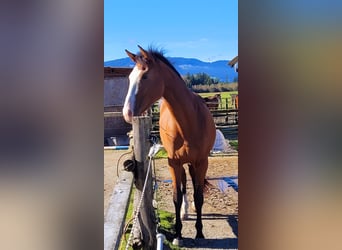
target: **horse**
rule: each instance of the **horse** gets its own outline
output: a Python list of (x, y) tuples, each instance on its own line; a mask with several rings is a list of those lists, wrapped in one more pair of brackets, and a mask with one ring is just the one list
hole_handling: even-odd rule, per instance
[(133, 116), (138, 116), (159, 99), (162, 98), (159, 121), (161, 141), (167, 152), (169, 170), (172, 179), (173, 199), (175, 210), (176, 219), (175, 228), (175, 237), (172, 244), (178, 245), (182, 244), (182, 219), (187, 218), (186, 173), (183, 165), (188, 164), (194, 190), (194, 200), (196, 211), (196, 238), (204, 238), (203, 231), (202, 217), (203, 193), (209, 181), (205, 179), (208, 166), (208, 156), (214, 144), (216, 133), (215, 125), (211, 113), (202, 98), (189, 90), (181, 76), (174, 67), (164, 56), (162, 52), (152, 48), (145, 50), (138, 45), (140, 52), (134, 54), (125, 49), (126, 53), (135, 64), (134, 68), (129, 76), (129, 87), (123, 109), (123, 114), (125, 121), (131, 123)]
[(208, 105), (209, 110), (217, 110), (220, 102), (221, 102), (221, 94), (216, 94), (213, 96), (205, 97), (203, 98), (206, 103), (207, 107)]
[(238, 95), (237, 96), (236, 94), (234, 103), (235, 105), (235, 109), (238, 109)]

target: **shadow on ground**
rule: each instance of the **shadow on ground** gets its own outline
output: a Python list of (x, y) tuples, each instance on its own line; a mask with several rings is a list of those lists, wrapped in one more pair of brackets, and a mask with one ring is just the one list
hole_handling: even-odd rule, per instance
[[(236, 238), (227, 238), (215, 239), (211, 238), (201, 239), (196, 239), (184, 237), (183, 240), (183, 244), (180, 248), (206, 249), (238, 249), (238, 215), (226, 215), (211, 213), (206, 213), (202, 215), (202, 220), (226, 220), (232, 229), (233, 233), (235, 234)], [(171, 233), (163, 230), (162, 232), (165, 235), (169, 242), (172, 242), (173, 236), (175, 236)], [(171, 249), (169, 246), (164, 246), (164, 249), (168, 250)], [(188, 218), (188, 220), (195, 220), (195, 216)]]
[(233, 238), (213, 239), (200, 239), (184, 238), (182, 247), (189, 248), (196, 248), (215, 249), (237, 249), (238, 247), (238, 240), (237, 238)]

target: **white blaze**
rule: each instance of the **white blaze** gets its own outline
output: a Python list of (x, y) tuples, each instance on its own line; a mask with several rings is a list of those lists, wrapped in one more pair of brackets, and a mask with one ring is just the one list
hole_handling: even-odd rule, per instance
[(135, 103), (135, 99), (136, 95), (138, 92), (138, 84), (140, 80), (140, 76), (142, 72), (142, 71), (138, 69), (139, 68), (135, 66), (129, 76), (129, 87), (128, 92), (126, 96), (124, 105), (123, 109), (123, 113), (124, 117), (127, 122), (131, 122), (133, 114), (133, 111)]

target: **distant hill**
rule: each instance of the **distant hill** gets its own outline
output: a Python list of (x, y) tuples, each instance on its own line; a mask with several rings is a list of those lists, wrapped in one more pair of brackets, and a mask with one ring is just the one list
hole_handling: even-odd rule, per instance
[[(167, 57), (168, 60), (174, 65), (177, 70), (181, 75), (201, 73), (205, 73), (213, 77), (219, 78), (221, 82), (233, 82), (237, 74), (234, 69), (227, 65), (230, 60), (221, 60), (213, 62), (204, 62), (197, 59), (192, 58), (174, 57)], [(129, 57), (125, 58), (114, 60), (104, 62), (104, 66), (115, 67), (133, 67), (134, 64)]]

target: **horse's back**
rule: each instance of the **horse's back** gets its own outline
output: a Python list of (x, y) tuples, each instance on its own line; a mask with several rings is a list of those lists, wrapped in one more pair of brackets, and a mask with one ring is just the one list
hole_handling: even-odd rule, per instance
[(205, 103), (201, 97), (194, 96), (194, 98), (190, 104), (192, 107), (192, 112), (186, 117), (188, 121), (182, 123), (176, 120), (171, 111), (163, 104), (161, 105), (160, 122), (160, 134), (162, 142), (170, 157), (176, 156), (182, 158), (187, 158), (192, 159), (200, 157), (207, 157), (211, 150), (215, 140), (216, 132), (215, 125), (211, 114)]
[[(203, 102), (203, 99), (197, 96), (194, 96), (195, 102), (196, 112), (195, 110), (196, 118), (196, 122), (198, 125), (199, 130), (198, 133), (202, 134), (207, 133), (208, 137), (214, 137), (213, 142), (214, 143), (216, 133), (215, 124), (211, 113), (205, 102)], [(209, 139), (211, 138), (207, 138), (205, 139)]]

